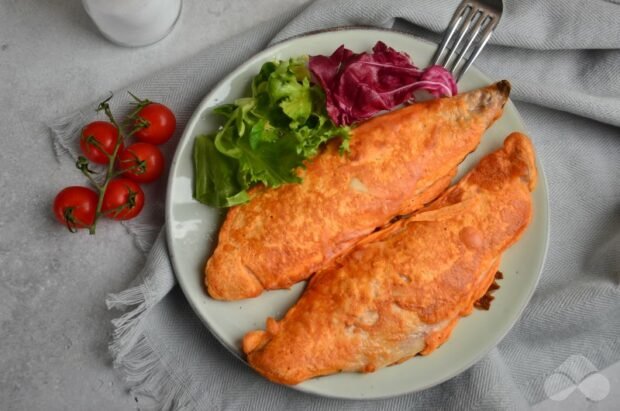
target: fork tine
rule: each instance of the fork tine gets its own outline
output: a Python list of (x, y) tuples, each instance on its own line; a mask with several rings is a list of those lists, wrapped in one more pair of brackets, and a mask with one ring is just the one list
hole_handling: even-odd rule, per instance
[(474, 7), (470, 7), (463, 15), (464, 19), (462, 24), (458, 32), (458, 36), (455, 41), (452, 47), (449, 48), (450, 51), (447, 56), (443, 64), (445, 68), (451, 71), (451, 64), (454, 60), (457, 55), (459, 47), (464, 39), (468, 35), (470, 26), (472, 22), (478, 14), (478, 10), (474, 10)]
[(457, 52), (456, 46), (454, 49), (454, 54), (459, 56), (457, 58), (453, 59), (452, 64), (445, 68), (452, 72), (456, 74), (459, 65), (467, 55), (468, 52), (478, 36), (482, 26), (487, 20), (488, 17), (490, 17), (483, 9), (477, 9), (473, 17), (477, 16), (475, 23), (471, 30), (467, 34), (469, 39), (468, 39), (467, 43), (461, 52)]
[(458, 6), (431, 61), (431, 65), (440, 65), (452, 73), (457, 82), (478, 56), (490, 38), (503, 13), (503, 0), (463, 0)]
[(439, 60), (445, 50), (455, 31), (462, 17), (463, 12), (467, 9), (469, 5), (466, 0), (458, 6), (451, 20), (448, 25), (448, 32), (446, 32), (444, 36), (431, 61), (431, 65), (440, 64)]
[(489, 16), (490, 20), (483, 32), (482, 38), (480, 42), (472, 53), (472, 55), (468, 58), (460, 69), (460, 70), (453, 73), (454, 77), (457, 82), (473, 62), (478, 56), (490, 38), (494, 30), (498, 23), (499, 19), (493, 16)]

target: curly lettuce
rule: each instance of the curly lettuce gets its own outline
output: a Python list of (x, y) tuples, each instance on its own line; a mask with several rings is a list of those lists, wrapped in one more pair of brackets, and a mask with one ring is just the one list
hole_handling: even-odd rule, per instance
[(251, 97), (237, 99), (234, 103), (222, 105), (214, 109), (214, 113), (223, 117), (223, 124), (216, 133), (196, 136), (193, 153), (195, 177), (194, 186), (194, 197), (202, 203), (216, 207), (229, 207), (249, 201), (248, 188), (260, 183), (268, 187), (277, 187), (283, 184), (301, 182), (295, 170), (303, 165), (303, 161), (316, 155), (321, 145), (333, 138), (341, 138), (341, 152), (348, 147), (349, 127), (336, 127), (326, 112), (325, 94), (322, 89), (311, 82), (311, 75), (307, 67), (307, 56), (286, 61), (266, 62), (251, 82)]

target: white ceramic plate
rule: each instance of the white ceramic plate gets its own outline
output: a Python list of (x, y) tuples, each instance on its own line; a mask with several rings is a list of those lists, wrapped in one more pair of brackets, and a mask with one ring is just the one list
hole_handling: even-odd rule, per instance
[[(215, 131), (219, 121), (211, 113), (213, 107), (244, 95), (252, 78), (264, 62), (274, 59), (283, 59), (304, 54), (331, 54), (341, 43), (356, 52), (370, 50), (379, 39), (399, 51), (407, 52), (419, 67), (427, 66), (436, 47), (404, 33), (375, 29), (353, 28), (343, 30), (320, 32), (290, 39), (257, 54), (226, 77), (204, 98), (187, 124), (171, 167), (166, 208), (168, 244), (177, 278), (192, 308), (214, 335), (241, 360), (240, 341), (247, 331), (264, 328), (266, 317), (281, 318), (303, 290), (304, 284), (298, 284), (291, 289), (267, 292), (257, 298), (236, 302), (215, 301), (206, 295), (203, 286), (203, 267), (212, 251), (223, 215), (221, 211), (203, 205), (192, 199), (192, 182), (193, 176), (192, 149), (195, 135)], [(355, 399), (389, 397), (428, 388), (459, 374), (480, 359), (499, 342), (517, 320), (534, 291), (544, 262), (548, 240), (548, 208), (546, 183), (542, 168), (538, 163), (540, 180), (534, 195), (534, 217), (532, 223), (520, 241), (504, 254), (501, 268), (505, 276), (489, 311), (474, 311), (472, 315), (461, 320), (448, 341), (432, 355), (413, 358), (400, 365), (389, 367), (370, 374), (344, 373), (311, 380), (293, 387), (300, 390), (325, 396)], [(459, 177), (479, 161), (482, 156), (501, 146), (505, 137), (512, 131), (525, 130), (514, 104), (509, 101), (502, 116), (486, 133), (479, 147), (460, 166)], [(458, 84), (461, 92), (488, 85), (493, 81), (472, 67)]]

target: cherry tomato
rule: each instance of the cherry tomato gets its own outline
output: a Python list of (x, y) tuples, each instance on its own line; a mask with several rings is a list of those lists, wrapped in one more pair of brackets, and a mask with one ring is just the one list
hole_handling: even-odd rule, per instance
[(138, 111), (135, 122), (135, 127), (142, 127), (134, 134), (137, 139), (143, 142), (157, 145), (162, 144), (169, 140), (172, 136), (176, 127), (176, 118), (172, 111), (167, 107), (159, 103), (150, 102)]
[(135, 217), (140, 213), (144, 205), (144, 194), (141, 188), (134, 181), (124, 178), (112, 179), (108, 184), (107, 189), (103, 197), (102, 212), (108, 217), (117, 220), (127, 220)]
[(53, 205), (53, 211), (58, 221), (66, 225), (69, 230), (73, 232), (80, 228), (88, 227), (94, 223), (98, 198), (97, 193), (91, 189), (79, 186), (73, 186), (65, 188), (59, 192), (55, 198)]
[(119, 154), (119, 166), (120, 170), (127, 170), (122, 175), (138, 183), (149, 183), (159, 178), (163, 172), (165, 163), (164, 157), (160, 150), (155, 146), (151, 144), (138, 142), (131, 145)]
[[(105, 153), (112, 155), (119, 136), (117, 128), (111, 123), (103, 121), (94, 121), (83, 128), (80, 139), (80, 147), (84, 155), (93, 162), (100, 164), (108, 164), (109, 160)], [(123, 148), (119, 146), (119, 151)], [(93, 139), (96, 141), (94, 144)]]

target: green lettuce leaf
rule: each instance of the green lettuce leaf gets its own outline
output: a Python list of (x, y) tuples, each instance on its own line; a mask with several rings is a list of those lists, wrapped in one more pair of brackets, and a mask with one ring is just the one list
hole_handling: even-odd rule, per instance
[(232, 158), (221, 153), (216, 149), (213, 136), (209, 135), (198, 135), (195, 140), (193, 153), (194, 161), (194, 170), (195, 186), (194, 197), (200, 202), (211, 205), (215, 207), (229, 207), (249, 201), (249, 197), (245, 189), (245, 185), (241, 184), (238, 178), (238, 172), (239, 162)]
[(302, 164), (304, 158), (300, 155), (296, 153), (296, 141), (291, 138), (281, 138), (271, 142), (259, 142), (256, 148), (252, 148), (249, 143), (244, 140), (240, 141), (239, 146), (243, 154), (239, 161), (239, 175), (241, 180), (250, 187), (255, 183), (262, 183), (269, 187), (277, 187), (286, 183), (294, 183), (302, 181), (295, 175), (295, 169)]
[(194, 167), (195, 173), (194, 196), (198, 201), (214, 207), (229, 207), (249, 201), (248, 189), (255, 184), (263, 184), (268, 187), (277, 187), (284, 184), (301, 182), (296, 170), (303, 165), (303, 161), (316, 155), (323, 144), (333, 138), (341, 139), (341, 152), (348, 148), (349, 129), (345, 127), (336, 127), (327, 115), (325, 107), (325, 95), (320, 87), (311, 83), (311, 76), (307, 66), (307, 56), (285, 61), (266, 62), (251, 83), (251, 96), (238, 99), (231, 104), (225, 104), (217, 107), (212, 111), (221, 116), (225, 122), (214, 134), (197, 136), (194, 145)]

